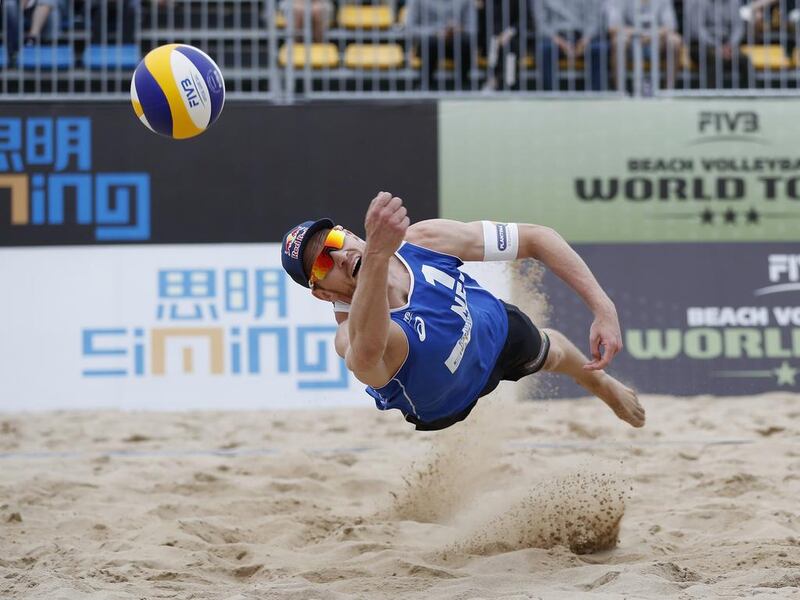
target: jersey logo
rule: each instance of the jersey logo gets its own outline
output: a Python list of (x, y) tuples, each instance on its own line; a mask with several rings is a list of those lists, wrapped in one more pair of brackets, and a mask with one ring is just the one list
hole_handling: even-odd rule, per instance
[(414, 327), (421, 342), (424, 342), (426, 338), (425, 325), (423, 319), (418, 316), (414, 318)]

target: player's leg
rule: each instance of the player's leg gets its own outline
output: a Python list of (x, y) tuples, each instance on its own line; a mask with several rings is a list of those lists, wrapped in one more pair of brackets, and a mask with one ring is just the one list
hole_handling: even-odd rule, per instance
[(550, 347), (544, 367), (545, 371), (568, 375), (584, 388), (605, 402), (615, 413), (619, 418), (636, 427), (643, 427), (645, 420), (645, 411), (639, 402), (635, 392), (603, 371), (587, 371), (583, 367), (589, 360), (564, 335), (554, 329), (543, 329), (550, 341)]

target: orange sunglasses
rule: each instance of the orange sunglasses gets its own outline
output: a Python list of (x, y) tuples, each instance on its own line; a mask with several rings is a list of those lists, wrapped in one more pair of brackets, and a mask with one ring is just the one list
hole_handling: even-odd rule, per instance
[(339, 250), (343, 248), (346, 234), (344, 230), (334, 228), (327, 235), (320, 253), (315, 260), (312, 266), (309, 282), (309, 286), (312, 287), (318, 282), (324, 279), (333, 267), (334, 263), (333, 259), (329, 253), (333, 250)]

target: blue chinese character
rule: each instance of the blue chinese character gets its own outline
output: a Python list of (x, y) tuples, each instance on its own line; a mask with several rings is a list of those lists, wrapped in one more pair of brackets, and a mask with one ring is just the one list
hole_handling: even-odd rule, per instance
[(26, 161), (28, 165), (32, 165), (43, 166), (52, 164), (54, 160), (53, 127), (53, 118), (32, 118), (27, 118), (26, 125)]
[(283, 269), (275, 268), (269, 268), (267, 269), (257, 269), (255, 273), (256, 277), (256, 318), (262, 317), (268, 304), (273, 303), (277, 306), (277, 318), (285, 318), (287, 314), (286, 274)]
[(225, 269), (225, 311), (246, 313), (249, 307), (248, 288), (248, 273), (246, 269)]
[[(22, 158), (22, 128), (21, 119), (17, 118), (0, 118), (0, 171), (5, 172), (12, 170), (16, 172), (20, 172), (24, 170), (24, 166)], [(6, 153), (11, 153), (9, 157)]]
[(55, 160), (55, 170), (60, 171), (66, 170), (70, 165), (70, 156), (75, 158), (75, 169), (82, 171), (87, 171), (91, 169), (91, 120), (87, 117), (61, 117), (56, 119)]
[[(183, 269), (179, 270), (159, 270), (158, 275), (158, 292), (160, 300), (170, 300), (169, 318), (176, 320), (199, 320), (204, 318), (203, 311), (203, 305), (208, 306), (210, 317), (215, 320), (218, 318), (216, 307), (212, 302), (216, 297), (216, 280), (214, 271), (206, 269)], [(157, 314), (159, 321), (164, 315), (164, 305), (159, 302)]]

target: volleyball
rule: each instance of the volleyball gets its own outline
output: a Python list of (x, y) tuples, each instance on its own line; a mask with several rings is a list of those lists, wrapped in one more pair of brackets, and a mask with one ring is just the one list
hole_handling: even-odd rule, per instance
[(169, 44), (152, 49), (138, 65), (134, 72), (130, 87), (131, 99), (136, 116), (151, 130), (161, 135), (177, 139), (192, 138), (202, 133), (212, 125), (220, 115), (224, 104), (225, 92), (224, 80), (220, 70), (211, 57), (193, 46), (182, 44)]

